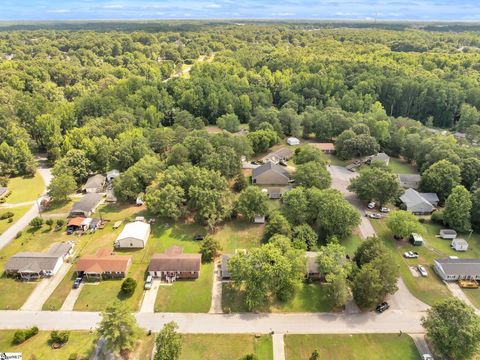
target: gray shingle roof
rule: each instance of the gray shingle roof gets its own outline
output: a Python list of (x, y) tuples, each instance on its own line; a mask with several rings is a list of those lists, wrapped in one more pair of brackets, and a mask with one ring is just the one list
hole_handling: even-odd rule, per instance
[(106, 180), (106, 177), (100, 174), (97, 174), (93, 176), (89, 177), (84, 187), (85, 189), (90, 188), (99, 188), (103, 186)]
[(72, 212), (80, 211), (85, 212), (89, 212), (93, 210), (98, 205), (101, 200), (102, 196), (101, 194), (93, 193), (88, 193), (82, 197), (82, 199), (72, 205)]
[(441, 267), (447, 276), (450, 275), (458, 275), (462, 276), (476, 275), (480, 275), (480, 259), (466, 259), (444, 258), (435, 260)]
[(417, 207), (422, 206), (425, 210), (429, 209), (433, 212), (434, 207), (430, 201), (425, 198), (425, 193), (422, 194), (413, 189), (409, 188), (404, 193), (399, 199), (407, 206), (407, 210), (415, 211)]
[(289, 174), (284, 167), (268, 162), (252, 170), (252, 177), (256, 177), (268, 171), (274, 171), (288, 177), (290, 175)]
[(273, 159), (277, 161), (281, 159), (288, 159), (292, 157), (293, 153), (289, 148), (285, 147), (271, 153), (262, 158), (262, 162), (266, 162), (270, 160), (271, 159)]
[(233, 258), (234, 254), (224, 254), (222, 256), (221, 269), (223, 278), (224, 277), (231, 277), (231, 274), (229, 270), (228, 269), (228, 261), (232, 256)]
[(420, 185), (421, 177), (419, 174), (398, 174), (398, 178), (400, 183), (403, 188), (409, 188), (418, 189), (419, 185)]

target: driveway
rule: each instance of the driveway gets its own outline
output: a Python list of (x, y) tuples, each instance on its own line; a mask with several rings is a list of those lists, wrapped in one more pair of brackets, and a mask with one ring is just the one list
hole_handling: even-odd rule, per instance
[(81, 282), (80, 286), (76, 289), (71, 289), (60, 309), (60, 311), (72, 311), (77, 300), (85, 284), (84, 282)]
[(423, 334), (409, 334), (412, 338), (415, 344), (420, 355), (427, 354), (432, 354), (427, 343), (425, 339), (425, 335)]
[(348, 185), (350, 184), (350, 180), (358, 176), (358, 173), (350, 171), (344, 167), (336, 166), (331, 166), (327, 167), (330, 173), (332, 178), (332, 188), (333, 188), (341, 192), (346, 200), (360, 212), (361, 216), (361, 222), (359, 226), (360, 236), (361, 234), (362, 239), (366, 239), (368, 237), (375, 236), (376, 234), (369, 220), (366, 216), (365, 206), (361, 200), (353, 193), (347, 190)]
[(155, 303), (158, 291), (161, 285), (161, 280), (159, 279), (153, 279), (152, 285), (151, 289), (147, 290), (144, 291), (144, 294), (140, 310), (140, 313), (154, 313), (154, 311)]
[(222, 306), (222, 282), (220, 268), (221, 260), (217, 259), (215, 262), (214, 267), (213, 277), (212, 294), (211, 307), (208, 313), (223, 313)]
[(463, 301), (468, 305), (475, 309), (476, 313), (480, 315), (480, 310), (476, 308), (457, 283), (455, 282), (444, 282), (452, 294), (454, 296), (459, 299)]
[(273, 334), (272, 336), (273, 350), (273, 360), (285, 360), (285, 351), (284, 338), (284, 334)]
[(55, 275), (49, 278), (45, 278), (40, 281), (21, 308), (21, 310), (27, 310), (34, 311), (41, 310), (43, 305), (54, 291), (71, 268), (72, 264), (64, 263), (59, 270)]

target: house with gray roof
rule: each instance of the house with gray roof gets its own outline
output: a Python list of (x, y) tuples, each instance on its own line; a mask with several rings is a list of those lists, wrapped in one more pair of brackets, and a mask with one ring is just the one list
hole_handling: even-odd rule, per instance
[(87, 193), (99, 193), (104, 191), (106, 183), (106, 177), (100, 174), (96, 174), (96, 175), (90, 177), (87, 181), (83, 188), (83, 190)]
[(367, 160), (370, 164), (374, 162), (380, 162), (386, 164), (384, 165), (388, 165), (390, 160), (390, 158), (386, 153), (382, 152), (375, 155), (369, 156)]
[(270, 153), (261, 159), (262, 164), (263, 163), (270, 163), (277, 164), (281, 161), (287, 161), (292, 158), (293, 154), (293, 153), (289, 148), (285, 147), (274, 152)]
[(102, 199), (102, 195), (97, 193), (86, 193), (78, 202), (74, 203), (70, 212), (69, 217), (83, 216), (84, 217), (90, 217), (99, 205)]
[(480, 259), (463, 259), (454, 257), (445, 258), (439, 259), (434, 260), (434, 270), (442, 280), (447, 281), (454, 281), (466, 279), (469, 280), (480, 280)]
[(307, 279), (312, 280), (318, 280), (322, 277), (319, 271), (318, 266), (317, 260), (319, 255), (318, 252), (307, 251), (306, 254), (306, 275)]
[(406, 210), (418, 215), (431, 214), (435, 210), (439, 200), (437, 195), (433, 193), (420, 193), (413, 189), (409, 188), (404, 193), (400, 198), (406, 209)]
[(234, 254), (224, 254), (222, 255), (221, 264), (221, 275), (222, 279), (226, 279), (227, 280), (231, 278), (231, 274), (228, 268), (228, 262), (230, 258), (234, 256)]
[(284, 167), (275, 164), (270, 162), (268, 162), (252, 170), (252, 183), (262, 185), (287, 185), (290, 180), (289, 174)]
[(72, 254), (73, 250), (73, 244), (68, 242), (69, 243), (58, 243), (52, 246), (47, 253), (37, 252), (21, 252), (16, 254), (10, 258), (5, 266), (5, 272), (7, 276), (12, 276), (19, 277), (26, 280), (36, 279), (42, 277), (47, 277), (55, 275), (58, 271), (66, 258)]
[(402, 187), (402, 188), (407, 189), (411, 188), (416, 190), (419, 188), (421, 180), (421, 176), (418, 174), (397, 174), (399, 182)]

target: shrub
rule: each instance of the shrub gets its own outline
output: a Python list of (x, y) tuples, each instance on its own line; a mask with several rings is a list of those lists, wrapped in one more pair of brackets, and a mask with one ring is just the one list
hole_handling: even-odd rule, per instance
[(128, 295), (132, 295), (134, 292), (137, 286), (137, 281), (134, 279), (130, 277), (127, 277), (123, 282), (121, 288), (122, 292)]
[(47, 219), (45, 222), (46, 225), (50, 227), (52, 227), (54, 223), (54, 220), (52, 219)]
[(205, 239), (202, 243), (201, 247), (200, 252), (202, 256), (202, 261), (206, 263), (208, 263), (214, 260), (214, 259), (218, 254), (221, 249), (221, 246), (218, 240), (208, 236)]
[(432, 213), (431, 217), (431, 221), (437, 224), (443, 224), (443, 211), (436, 211)]
[(32, 328), (24, 330), (19, 330), (14, 333), (13, 342), (15, 344), (20, 344), (24, 342), (30, 338), (38, 334), (39, 330), (38, 327), (34, 326)]
[(39, 217), (35, 217), (34, 220), (33, 218), (29, 224), (33, 229), (39, 229), (43, 226), (44, 222), (44, 220), (43, 219)]
[(7, 221), (7, 223), (12, 223), (13, 222), (13, 218), (9, 218)]
[(6, 212), (1, 214), (0, 216), (0, 220), (3, 220), (12, 218), (14, 215), (14, 213), (10, 211), (8, 211)]
[(59, 227), (63, 227), (65, 223), (65, 220), (63, 219), (57, 219), (56, 221), (56, 225)]
[(23, 233), (24, 232), (20, 231), (18, 233), (17, 231), (16, 237), (17, 239), (21, 237)]
[(242, 360), (258, 360), (258, 357), (254, 354), (248, 354), (244, 356)]
[(68, 360), (76, 360), (78, 359), (78, 355), (77, 353), (73, 353), (69, 355)]
[(51, 342), (53, 343), (64, 344), (68, 342), (69, 338), (69, 332), (67, 331), (52, 331), (50, 337)]

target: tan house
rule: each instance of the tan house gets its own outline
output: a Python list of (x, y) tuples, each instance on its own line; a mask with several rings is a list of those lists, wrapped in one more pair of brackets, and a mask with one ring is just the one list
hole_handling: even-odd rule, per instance
[(122, 256), (112, 255), (111, 250), (103, 248), (105, 249), (99, 249), (95, 255), (82, 256), (78, 261), (76, 267), (77, 275), (84, 276), (88, 279), (99, 280), (103, 278), (123, 278), (127, 275), (131, 262), (131, 257), (127, 256)]
[(286, 185), (290, 182), (289, 174), (284, 167), (275, 164), (270, 162), (264, 164), (252, 170), (252, 183), (262, 185)]
[(261, 160), (262, 163), (270, 163), (277, 164), (281, 161), (287, 161), (292, 158), (293, 154), (293, 153), (289, 148), (285, 147), (284, 147), (263, 157)]
[(321, 151), (326, 154), (333, 154), (335, 151), (335, 147), (333, 143), (310, 143), (310, 145)]
[(201, 254), (183, 254), (183, 248), (178, 246), (172, 246), (163, 253), (155, 254), (153, 255), (148, 269), (149, 275), (155, 278), (160, 278), (168, 282), (173, 282), (177, 280), (189, 280), (196, 279), (200, 276)]

